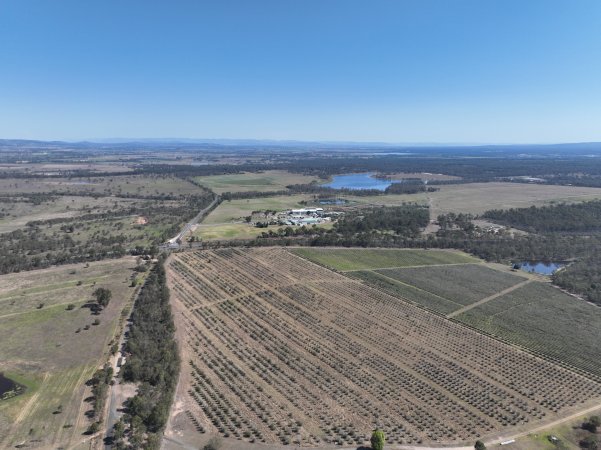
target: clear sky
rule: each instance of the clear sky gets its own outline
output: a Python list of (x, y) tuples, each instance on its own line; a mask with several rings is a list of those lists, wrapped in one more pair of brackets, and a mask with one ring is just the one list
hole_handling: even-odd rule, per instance
[(209, 1), (161, 0), (0, 0), (0, 138), (67, 139), (126, 137), (236, 138), (451, 143), (492, 143), (601, 141), (601, 1), (597, 0), (390, 0), (215, 0)]

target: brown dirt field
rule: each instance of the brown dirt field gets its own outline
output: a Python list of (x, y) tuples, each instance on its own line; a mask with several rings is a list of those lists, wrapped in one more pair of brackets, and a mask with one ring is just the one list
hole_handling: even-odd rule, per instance
[(169, 258), (168, 273), (183, 365), (173, 412), (166, 434), (168, 446), (194, 448), (212, 435), (222, 435), (231, 448), (250, 442), (278, 446), (290, 444), (306, 447), (355, 446), (364, 444), (375, 426), (383, 427), (390, 445), (465, 445), (480, 439), (520, 432), (598, 404), (601, 400), (601, 384), (525, 352), (297, 257), (283, 249), (229, 249), (180, 253)]

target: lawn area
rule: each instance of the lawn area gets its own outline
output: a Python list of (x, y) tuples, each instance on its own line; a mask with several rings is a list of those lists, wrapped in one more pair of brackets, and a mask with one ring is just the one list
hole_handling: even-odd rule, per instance
[[(82, 402), (86, 388), (85, 383), (108, 354), (109, 346), (124, 308), (132, 300), (135, 290), (130, 284), (130, 278), (137, 263), (134, 257), (115, 260), (69, 265), (0, 276), (0, 370), (28, 387), (25, 393), (0, 404), (0, 448), (11, 447), (25, 441), (40, 439), (36, 446), (56, 448), (68, 446), (81, 438), (89, 423), (83, 414), (92, 406)], [(99, 287), (109, 288), (113, 295), (108, 306), (97, 316), (83, 305), (92, 300), (92, 292)], [(93, 325), (96, 318), (100, 322)]]
[(461, 265), (379, 270), (378, 273), (400, 282), (414, 287), (462, 306), (468, 305), (524, 281), (525, 278), (496, 270), (491, 269), (483, 265)]
[(570, 296), (548, 284), (537, 282), (533, 282), (512, 292), (465, 312), (454, 319), (460, 321), (493, 335), (582, 369), (601, 377), (601, 308)]
[(479, 260), (464, 253), (456, 251), (438, 250), (388, 249), (354, 249), (310, 248), (298, 248), (293, 250), (295, 254), (315, 262), (341, 271), (356, 270), (367, 270), (397, 267), (423, 266), (443, 264), (456, 264), (477, 263)]
[(311, 196), (305, 195), (294, 195), (290, 196), (279, 196), (259, 198), (224, 201), (214, 210), (209, 215), (203, 222), (203, 224), (220, 224), (229, 222), (242, 220), (254, 211), (265, 210), (271, 210), (282, 211), (288, 209), (301, 207), (301, 201), (307, 201), (311, 200)]
[(195, 177), (195, 181), (219, 194), (226, 192), (244, 192), (253, 191), (266, 192), (286, 190), (286, 185), (301, 184), (307, 184), (317, 180), (317, 177), (291, 173), (286, 171), (274, 170), (258, 173), (246, 173), (227, 175), (220, 175), (200, 177)]

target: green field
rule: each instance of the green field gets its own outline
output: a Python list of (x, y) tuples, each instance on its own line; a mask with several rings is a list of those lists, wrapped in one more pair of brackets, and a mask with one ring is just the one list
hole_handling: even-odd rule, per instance
[(226, 175), (219, 175), (200, 177), (195, 177), (195, 181), (219, 194), (226, 192), (247, 192), (252, 191), (265, 192), (269, 192), (285, 190), (287, 185), (302, 184), (307, 184), (312, 182), (318, 180), (316, 177), (276, 170), (271, 170), (258, 173), (246, 173)]
[(203, 222), (203, 224), (219, 224), (238, 221), (242, 221), (244, 217), (250, 215), (253, 211), (268, 210), (285, 211), (283, 210), (302, 207), (300, 201), (310, 201), (311, 197), (306, 195), (294, 195), (290, 196), (279, 196), (259, 198), (224, 201), (214, 210), (209, 215)]
[(445, 264), (462, 264), (479, 262), (479, 260), (461, 252), (456, 251), (436, 250), (377, 249), (341, 249), (319, 248), (299, 248), (294, 250), (295, 254), (315, 262), (341, 271), (354, 270), (367, 270), (400, 267), (423, 266)]
[(491, 269), (483, 265), (455, 265), (453, 266), (442, 266), (415, 268), (378, 270), (377, 272), (385, 276), (447, 300), (459, 305), (465, 306), (485, 298), (519, 283), (525, 280), (525, 278)]
[[(0, 371), (29, 387), (25, 393), (0, 403), (0, 448), (13, 447), (20, 443), (39, 439), (35, 446), (53, 448), (72, 446), (81, 440), (89, 422), (84, 413), (91, 407), (82, 399), (90, 394), (85, 383), (107, 357), (110, 341), (113, 337), (124, 307), (130, 303), (136, 290), (130, 286), (130, 277), (136, 264), (135, 258), (129, 257), (123, 259), (64, 266), (0, 276)], [(92, 292), (100, 286), (112, 290), (112, 300), (106, 309), (96, 316), (84, 305), (92, 299)], [(101, 322), (96, 325), (92, 324), (96, 318)]]
[(548, 284), (537, 282), (533, 282), (510, 293), (472, 309), (456, 317), (456, 319), (488, 333), (553, 358), (560, 360), (601, 377), (601, 308), (566, 294)]
[(410, 301), (424, 308), (444, 314), (450, 313), (462, 307), (462, 305), (452, 301), (435, 295), (429, 292), (395, 280), (387, 277), (376, 272), (367, 270), (365, 271), (357, 271), (347, 272), (348, 276), (365, 282), (370, 285), (391, 295), (397, 297)]

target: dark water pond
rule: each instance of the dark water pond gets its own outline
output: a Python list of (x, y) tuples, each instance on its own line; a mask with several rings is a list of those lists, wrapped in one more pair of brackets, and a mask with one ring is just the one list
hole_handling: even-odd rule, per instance
[(4, 374), (0, 372), (0, 399), (4, 399), (12, 397), (18, 395), (24, 391), (24, 387), (10, 379), (4, 376)]
[(345, 189), (358, 190), (373, 189), (383, 191), (393, 183), (392, 181), (375, 178), (372, 173), (360, 173), (356, 174), (335, 175), (330, 183), (324, 185), (324, 187), (328, 187), (336, 189)]
[(551, 262), (531, 261), (521, 262), (521, 270), (528, 272), (532, 272), (545, 275), (551, 275), (557, 270), (565, 266), (567, 264), (564, 262)]

